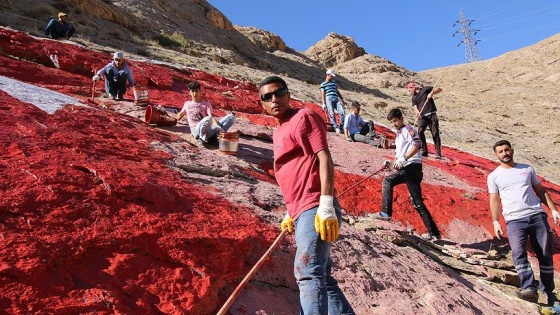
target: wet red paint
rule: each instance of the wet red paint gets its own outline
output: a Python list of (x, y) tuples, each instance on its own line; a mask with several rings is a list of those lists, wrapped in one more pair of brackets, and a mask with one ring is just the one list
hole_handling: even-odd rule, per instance
[[(0, 91), (0, 111), (2, 115), (0, 176), (0, 237), (3, 245), (0, 250), (0, 311), (10, 313), (122, 313), (129, 314), (170, 313), (210, 314), (228, 298), (223, 294), (252, 267), (247, 261), (255, 261), (275, 239), (278, 228), (263, 224), (245, 209), (209, 193), (203, 188), (187, 183), (165, 163), (171, 156), (165, 152), (152, 149), (151, 143), (177, 141), (176, 137), (123, 118), (119, 114), (77, 106), (66, 106), (51, 116)], [(55, 41), (34, 39), (22, 33), (0, 29), (0, 75), (5, 76), (70, 95), (96, 107), (91, 98), (93, 72), (109, 62), (111, 55)], [(187, 98), (186, 85), (195, 79), (203, 85), (203, 97), (209, 100), (221, 114), (232, 111), (258, 125), (276, 126), (274, 119), (263, 114), (255, 84), (235, 81), (194, 69), (174, 69), (167, 66), (130, 61), (139, 84), (148, 87), (151, 102), (179, 109)], [(445, 146), (443, 153), (451, 162), (427, 159), (424, 164), (437, 167), (482, 190), (468, 199), (460, 189), (422, 184), (425, 201), (439, 226), (446, 227), (454, 218), (492, 230), (486, 191), (486, 175), (497, 166), (492, 162)], [(379, 178), (365, 180), (360, 187), (340, 196), (341, 204), (354, 215), (379, 211), (381, 183)], [(410, 203), (406, 186), (395, 188), (395, 219), (424, 232), (422, 222)], [(259, 165), (266, 174), (250, 170), (243, 170), (258, 180), (275, 183), (270, 160)], [(336, 189), (342, 191), (364, 177), (337, 172)], [(556, 200), (560, 200), (560, 187), (545, 181), (544, 185)], [(319, 105), (293, 100), (295, 107), (307, 106), (324, 115)], [(59, 56), (60, 69), (55, 69), (49, 57), (51, 53)], [(96, 96), (100, 95), (103, 86), (99, 81)], [(559, 239), (555, 237), (555, 251), (560, 247)], [(376, 131), (386, 131), (376, 125)], [(187, 145), (184, 150), (196, 150)], [(556, 254), (556, 267), (560, 265)]]

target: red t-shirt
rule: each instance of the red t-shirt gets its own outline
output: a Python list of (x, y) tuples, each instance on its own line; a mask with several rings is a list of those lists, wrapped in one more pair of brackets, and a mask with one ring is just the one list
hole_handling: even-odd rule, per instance
[(318, 114), (309, 109), (294, 109), (291, 117), (275, 130), (273, 135), (274, 155), (274, 166), (275, 176), (285, 200), (288, 213), (295, 220), (303, 212), (318, 205), (321, 192), (321, 187), (319, 169), (319, 160), (315, 153), (328, 148), (325, 122)]

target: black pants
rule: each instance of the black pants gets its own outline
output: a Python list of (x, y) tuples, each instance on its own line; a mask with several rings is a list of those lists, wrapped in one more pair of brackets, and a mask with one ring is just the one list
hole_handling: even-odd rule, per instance
[(429, 128), (432, 135), (433, 140), (437, 155), (441, 157), (441, 142), (439, 130), (439, 125), (438, 118), (436, 113), (433, 113), (426, 116), (421, 116), (418, 121), (418, 133), (422, 143), (422, 154), (427, 157), (428, 152), (425, 134), (426, 128), (430, 127)]
[(105, 85), (106, 93), (116, 96), (122, 97), (126, 93), (126, 89), (127, 75), (123, 72), (119, 74), (118, 72), (116, 73), (111, 69), (106, 70)]
[(441, 235), (431, 215), (423, 202), (420, 184), (423, 178), (422, 165), (421, 163), (412, 163), (384, 178), (382, 185), (382, 211), (392, 217), (393, 187), (406, 182), (411, 200), (414, 207), (420, 216), (429, 233), (433, 236)]

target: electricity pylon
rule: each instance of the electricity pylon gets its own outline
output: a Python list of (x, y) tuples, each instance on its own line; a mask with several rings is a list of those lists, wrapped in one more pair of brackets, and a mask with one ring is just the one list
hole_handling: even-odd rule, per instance
[(458, 23), (461, 28), (453, 33), (452, 38), (458, 33), (462, 33), (463, 37), (463, 41), (462, 39), (457, 46), (458, 48), (462, 43), (465, 48), (465, 58), (467, 63), (477, 61), (482, 59), (480, 55), (477, 50), (476, 46), (479, 41), (473, 37), (481, 30), (474, 29), (470, 27), (471, 23), (475, 21), (465, 17), (461, 8), (460, 13), (460, 18), (453, 25), (454, 28)]

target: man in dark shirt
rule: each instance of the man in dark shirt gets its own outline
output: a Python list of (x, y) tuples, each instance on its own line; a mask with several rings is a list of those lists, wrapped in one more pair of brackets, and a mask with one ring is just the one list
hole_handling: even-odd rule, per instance
[(439, 124), (437, 114), (437, 109), (432, 95), (440, 93), (442, 89), (438, 87), (433, 87), (429, 86), (425, 87), (421, 87), (418, 83), (411, 81), (406, 84), (407, 89), (412, 98), (412, 103), (418, 122), (418, 133), (422, 143), (422, 156), (427, 156), (428, 152), (425, 134), (426, 128), (429, 127), (431, 132), (436, 152), (437, 158), (442, 158), (441, 151), (441, 141), (439, 131)]
[(75, 30), (67, 20), (67, 14), (61, 11), (58, 15), (58, 19), (51, 19), (47, 25), (45, 29), (45, 36), (48, 37), (50, 36), (54, 39), (62, 38), (69, 39), (73, 34)]

